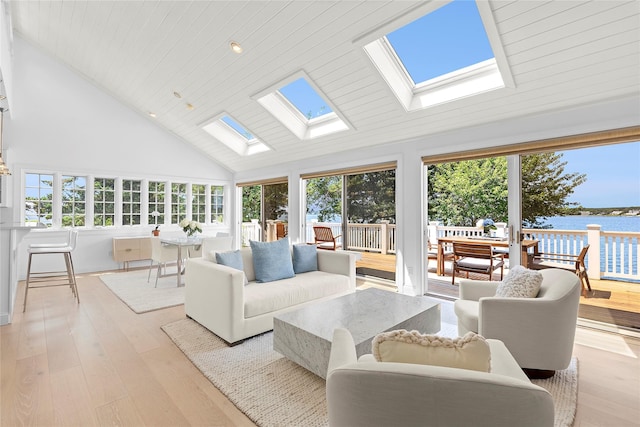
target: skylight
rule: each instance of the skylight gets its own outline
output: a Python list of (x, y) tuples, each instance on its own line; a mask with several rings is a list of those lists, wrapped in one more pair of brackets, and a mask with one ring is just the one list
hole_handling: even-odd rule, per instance
[(251, 133), (246, 127), (226, 113), (222, 113), (217, 116), (209, 120), (201, 125), (202, 129), (240, 155), (250, 155), (269, 150), (270, 148)]
[(227, 115), (226, 115), (219, 119), (228, 125), (249, 142), (255, 139), (251, 133), (244, 128), (244, 127)]
[[(514, 86), (489, 3), (464, 0), (456, 0), (448, 3), (364, 46), (365, 51), (406, 110), (411, 111), (449, 102), (501, 88)], [(434, 7), (432, 2), (427, 7)]]
[(458, 0), (436, 10), (387, 35), (388, 40), (415, 84), (429, 80), (493, 58), (494, 56), (475, 2)]
[(299, 71), (288, 78), (253, 96), (259, 103), (301, 140), (311, 139), (346, 130), (350, 127), (344, 118), (328, 100), (328, 99), (303, 71)]
[(326, 115), (333, 112), (326, 101), (317, 93), (305, 79), (302, 77), (280, 88), (279, 92), (290, 102), (309, 120)]

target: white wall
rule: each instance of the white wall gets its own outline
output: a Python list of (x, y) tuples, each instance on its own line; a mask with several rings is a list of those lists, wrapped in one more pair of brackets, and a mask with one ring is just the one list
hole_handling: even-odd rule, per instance
[[(0, 222), (19, 222), (21, 218), (21, 183), (24, 171), (44, 170), (75, 174), (114, 176), (133, 179), (180, 180), (231, 186), (232, 173), (159, 126), (150, 117), (138, 113), (118, 101), (56, 60), (45, 55), (18, 36), (14, 38), (13, 108), (11, 117), (5, 120), (4, 145), (9, 154), (7, 161), (13, 175), (7, 179), (10, 195), (9, 206), (0, 208)], [(115, 269), (119, 266), (110, 258), (112, 237), (116, 235), (150, 235), (151, 226), (80, 230), (77, 249), (73, 255), (77, 273)], [(30, 232), (23, 240), (18, 249), (18, 278), (24, 279), (26, 272), (26, 247), (36, 239), (49, 239), (38, 232)], [(229, 223), (225, 225), (204, 231), (229, 231)], [(229, 191), (228, 212), (232, 213), (233, 193)], [(55, 238), (55, 231), (47, 231), (49, 238)]]
[(465, 128), (412, 141), (399, 141), (380, 147), (341, 153), (335, 156), (329, 156), (235, 174), (236, 183), (285, 175), (289, 176), (289, 195), (290, 199), (289, 230), (291, 241), (301, 241), (300, 221), (304, 214), (300, 201), (300, 174), (391, 161), (398, 161), (396, 190), (397, 194), (397, 265), (396, 282), (401, 292), (408, 294), (422, 294), (424, 290), (424, 237), (423, 219), (424, 201), (422, 156), (456, 152), (468, 150), (620, 128), (640, 125), (640, 104), (637, 97), (619, 98), (596, 105), (582, 106), (563, 111), (552, 111), (539, 115), (488, 124), (471, 128)]

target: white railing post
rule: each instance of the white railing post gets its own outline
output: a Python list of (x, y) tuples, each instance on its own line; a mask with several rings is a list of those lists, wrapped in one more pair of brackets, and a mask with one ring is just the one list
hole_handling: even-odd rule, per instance
[(387, 253), (387, 227), (390, 221), (386, 220), (382, 220), (380, 223), (380, 237), (379, 235), (380, 242), (380, 246), (381, 254), (386, 255)]
[(587, 224), (587, 240), (589, 245), (587, 273), (588, 277), (599, 280), (601, 271), (600, 264), (600, 248), (601, 226), (596, 224)]

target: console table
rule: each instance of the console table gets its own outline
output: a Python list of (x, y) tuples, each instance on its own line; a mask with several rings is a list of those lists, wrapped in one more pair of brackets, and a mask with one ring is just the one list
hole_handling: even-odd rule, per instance
[(138, 237), (113, 237), (113, 260), (119, 263), (122, 262), (125, 270), (128, 270), (130, 260), (131, 261), (138, 261), (151, 259), (151, 237), (136, 236)]

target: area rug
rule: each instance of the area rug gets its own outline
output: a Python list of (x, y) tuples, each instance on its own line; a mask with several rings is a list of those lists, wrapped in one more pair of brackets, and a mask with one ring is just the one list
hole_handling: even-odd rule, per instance
[(152, 271), (150, 280), (147, 283), (148, 269), (119, 273), (109, 273), (100, 275), (100, 278), (105, 285), (134, 312), (139, 314), (151, 311), (174, 306), (184, 304), (184, 287), (177, 287), (176, 275), (159, 278), (157, 288), (155, 286), (155, 271)]
[[(222, 340), (194, 321), (184, 319), (162, 326), (164, 331), (202, 373), (245, 414), (258, 425), (263, 427), (306, 426), (328, 426), (324, 380), (283, 357), (272, 349), (272, 332), (247, 340), (240, 345), (229, 347)], [(546, 389), (553, 395), (555, 405), (555, 427), (572, 426), (577, 402), (577, 360), (573, 359), (568, 369), (558, 373), (551, 379), (533, 381)]]

